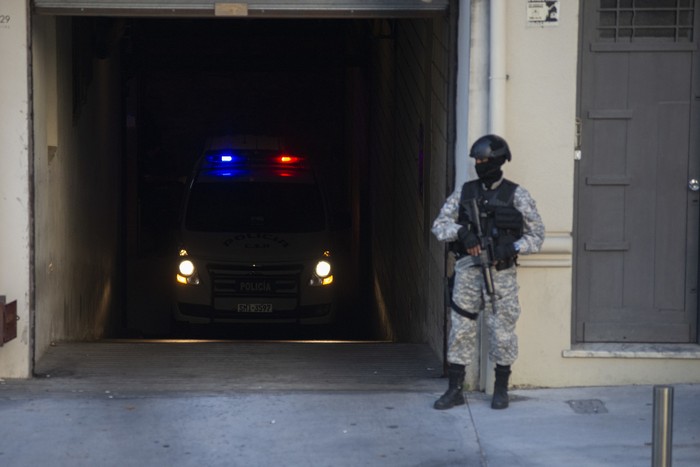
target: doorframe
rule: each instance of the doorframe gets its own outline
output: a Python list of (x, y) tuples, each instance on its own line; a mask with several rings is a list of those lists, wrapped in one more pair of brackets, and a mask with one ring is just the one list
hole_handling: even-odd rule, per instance
[[(577, 265), (578, 263), (578, 250), (577, 246), (579, 229), (578, 208), (580, 196), (579, 191), (579, 183), (580, 169), (578, 164), (579, 160), (575, 159), (574, 163), (573, 180), (574, 191), (573, 196), (572, 249), (572, 275), (571, 314), (570, 339), (571, 344), (576, 344), (577, 315), (578, 311), (577, 306), (579, 292), (577, 286), (579, 273)], [(585, 2), (579, 2), (579, 16), (577, 70), (576, 97), (576, 115), (574, 123), (576, 127), (575, 154), (580, 154), (582, 141), (583, 125), (581, 104), (582, 100), (583, 76), (583, 52), (585, 45), (584, 39), (585, 35), (584, 12)]]
[[(694, 6), (693, 31), (694, 46), (691, 83), (692, 87), (691, 94), (689, 128), (689, 177), (700, 180), (700, 121), (700, 6), (697, 1)], [(573, 202), (574, 210), (572, 230), (573, 245), (572, 260), (572, 283), (570, 341), (572, 345), (577, 343), (577, 327), (579, 311), (577, 307), (579, 292), (577, 285), (579, 276), (578, 257), (579, 212), (578, 207), (580, 199), (580, 169), (576, 159), (574, 166), (574, 185)], [(576, 154), (583, 149), (585, 157), (585, 148), (581, 147), (583, 136), (582, 96), (583, 82), (583, 58), (585, 47), (589, 46), (585, 41), (585, 10), (587, 1), (580, 1), (579, 6), (579, 23), (578, 38), (579, 42), (577, 63), (576, 108), (576, 137), (575, 146)], [(700, 288), (700, 250), (700, 219), (700, 200), (689, 201), (686, 210), (688, 218), (686, 245), (692, 245), (696, 250), (693, 255), (698, 258), (694, 275), (694, 284), (688, 284), (687, 287), (694, 287), (694, 291), (697, 295)], [(700, 299), (696, 299), (695, 311), (696, 315), (695, 343), (700, 345)], [(697, 235), (696, 242), (688, 242), (694, 230)], [(686, 265), (686, 276), (693, 269)], [(693, 203), (695, 207), (694, 216), (692, 207)]]
[[(690, 119), (689, 123), (690, 129), (689, 151), (691, 155), (688, 170), (690, 178), (700, 179), (700, 6), (696, 0), (694, 15), (694, 40), (696, 47), (693, 53), (693, 61), (691, 83), (691, 92), (692, 96), (690, 106)], [(696, 266), (694, 289), (696, 297), (700, 288), (700, 200), (696, 198), (688, 207), (688, 216), (689, 220), (688, 231), (688, 239), (693, 228), (697, 235), (695, 242), (688, 242), (696, 248), (695, 255), (698, 259)], [(696, 330), (695, 335), (696, 343), (700, 343), (700, 299), (696, 298)], [(694, 216), (692, 207), (693, 203), (695, 207)], [(691, 270), (686, 265), (686, 271)]]

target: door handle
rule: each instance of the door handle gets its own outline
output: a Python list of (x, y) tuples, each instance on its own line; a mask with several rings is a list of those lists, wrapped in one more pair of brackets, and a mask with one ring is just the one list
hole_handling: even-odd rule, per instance
[(700, 181), (697, 179), (690, 179), (688, 183), (688, 187), (690, 191), (696, 192), (700, 191)]

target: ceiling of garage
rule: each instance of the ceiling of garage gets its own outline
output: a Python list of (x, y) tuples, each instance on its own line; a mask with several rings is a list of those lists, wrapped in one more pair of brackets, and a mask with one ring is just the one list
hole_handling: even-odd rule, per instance
[(249, 2), (218, 2), (210, 0), (33, 0), (34, 11), (40, 14), (57, 15), (146, 16), (192, 16), (215, 17), (265, 17), (269, 18), (292, 17), (331, 17), (340, 18), (430, 16), (444, 13), (447, 9), (450, 0), (285, 0), (256, 0)]

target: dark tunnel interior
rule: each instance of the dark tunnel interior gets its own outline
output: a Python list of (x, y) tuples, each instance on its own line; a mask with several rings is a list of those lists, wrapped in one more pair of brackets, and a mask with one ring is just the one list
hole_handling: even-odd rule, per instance
[[(125, 312), (119, 337), (158, 337), (244, 339), (373, 339), (374, 334), (366, 270), (370, 261), (367, 237), (370, 227), (352, 192), (362, 191), (367, 183), (352, 170), (356, 157), (347, 150), (349, 139), (367, 140), (349, 121), (346, 103), (350, 98), (348, 81), (364, 75), (368, 64), (367, 23), (357, 20), (267, 20), (131, 19), (117, 21), (122, 31), (121, 61), (124, 98), (125, 141), (124, 188)], [(278, 137), (291, 152), (310, 158), (323, 180), (333, 234), (337, 236), (341, 269), (334, 299), (337, 315), (334, 324), (323, 326), (279, 325), (275, 323), (176, 325), (170, 317), (178, 246), (175, 231), (188, 176), (207, 138), (222, 135), (262, 135)]]

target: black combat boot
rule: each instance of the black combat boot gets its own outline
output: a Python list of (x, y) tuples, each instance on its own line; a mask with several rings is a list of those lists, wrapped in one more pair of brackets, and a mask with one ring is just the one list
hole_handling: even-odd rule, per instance
[(434, 408), (440, 410), (444, 410), (452, 408), (452, 407), (465, 404), (465, 399), (463, 393), (463, 384), (465, 376), (465, 365), (448, 363), (448, 368), (449, 386), (447, 390), (434, 404)]
[(509, 406), (508, 385), (509, 377), (511, 373), (510, 365), (506, 366), (498, 365), (497, 363), (495, 371), (495, 381), (493, 397), (491, 407), (493, 409), (504, 409)]

